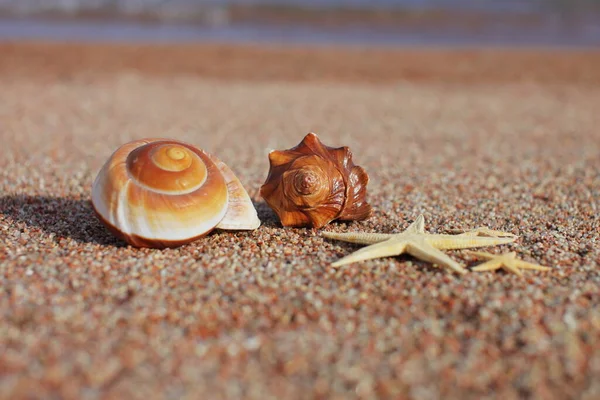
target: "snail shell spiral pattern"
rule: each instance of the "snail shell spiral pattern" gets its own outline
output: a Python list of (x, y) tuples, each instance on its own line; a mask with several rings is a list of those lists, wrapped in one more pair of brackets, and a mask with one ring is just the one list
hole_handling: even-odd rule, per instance
[(114, 152), (99, 172), (92, 187), (92, 203), (97, 216), (114, 235), (137, 247), (175, 247), (191, 242), (215, 229), (232, 230), (252, 230), (261, 226), (256, 211), (245, 189), (229, 167), (215, 157), (189, 144), (176, 140), (158, 138), (137, 140), (123, 145)]
[(275, 150), (269, 154), (270, 168), (268, 176), (261, 189), (261, 194), (269, 206), (277, 213), (283, 226), (290, 227), (299, 227), (304, 226), (320, 228), (336, 219), (345, 220), (363, 220), (371, 215), (372, 210), (366, 199), (366, 188), (369, 178), (365, 170), (359, 166), (354, 165), (351, 152), (348, 147), (333, 148), (324, 145), (315, 133), (308, 133), (299, 145), (290, 149), (281, 151)]

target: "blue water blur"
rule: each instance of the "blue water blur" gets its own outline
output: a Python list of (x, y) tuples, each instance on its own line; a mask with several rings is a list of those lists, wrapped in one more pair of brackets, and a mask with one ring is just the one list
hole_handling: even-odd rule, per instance
[[(218, 42), (249, 43), (384, 46), (491, 46), (600, 47), (600, 2), (595, 16), (590, 12), (580, 12), (582, 6), (595, 0), (326, 0), (74, 0), (65, 2), (61, 0), (44, 0), (42, 9), (40, 0), (0, 0), (0, 10), (5, 17), (0, 20), (0, 40), (106, 41), (113, 42)], [(271, 4), (307, 7), (318, 10), (332, 7), (395, 8), (418, 10), (427, 9), (485, 11), (504, 15), (533, 14), (543, 15), (543, 23), (530, 27), (489, 24), (474, 30), (446, 27), (409, 28), (403, 27), (345, 27), (329, 28), (295, 24), (286, 25), (231, 22), (228, 18), (228, 6), (232, 4), (254, 5), (259, 4)], [(83, 10), (108, 11), (119, 18), (149, 11), (165, 19), (163, 23), (145, 24), (132, 20), (125, 22), (121, 19), (85, 21), (77, 18), (57, 20), (39, 18), (40, 10), (74, 15)], [(208, 16), (206, 21), (185, 22), (185, 16), (192, 15)], [(184, 18), (176, 23), (171, 18)], [(572, 18), (576, 14), (576, 23)]]
[(353, 28), (328, 29), (305, 26), (290, 26), (239, 24), (219, 26), (212, 26), (181, 24), (146, 24), (131, 22), (107, 21), (74, 21), (64, 22), (32, 19), (24, 20), (0, 19), (0, 40), (28, 40), (32, 39), (58, 41), (143, 42), (170, 43), (179, 42), (216, 42), (239, 43), (336, 45), (381, 46), (451, 46), (456, 47), (489, 46), (595, 47), (600, 45), (600, 29), (579, 31), (574, 34), (563, 34), (550, 28), (527, 32), (503, 29), (490, 29), (478, 34), (466, 32), (444, 30), (439, 32), (423, 31), (404, 31), (395, 29)]

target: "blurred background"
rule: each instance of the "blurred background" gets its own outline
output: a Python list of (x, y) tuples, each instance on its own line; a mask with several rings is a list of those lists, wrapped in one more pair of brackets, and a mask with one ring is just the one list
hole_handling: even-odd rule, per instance
[(502, 45), (593, 46), (600, 45), (600, 0), (0, 0), (0, 39), (112, 40), (181, 41), (265, 42), (286, 43), (346, 43), (376, 45)]

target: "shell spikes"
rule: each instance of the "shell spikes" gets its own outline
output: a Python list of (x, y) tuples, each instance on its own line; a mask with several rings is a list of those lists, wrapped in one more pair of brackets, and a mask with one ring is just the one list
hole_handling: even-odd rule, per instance
[(261, 188), (261, 194), (267, 203), (278, 215), (283, 226), (290, 227), (307, 226), (319, 229), (335, 219), (346, 220), (360, 220), (368, 218), (372, 211), (371, 207), (366, 201), (366, 189), (369, 179), (368, 175), (362, 167), (354, 165), (350, 149), (346, 146), (337, 148), (329, 147), (323, 144), (315, 133), (308, 133), (297, 146), (287, 150), (274, 150), (269, 155), (270, 169), (265, 182)]

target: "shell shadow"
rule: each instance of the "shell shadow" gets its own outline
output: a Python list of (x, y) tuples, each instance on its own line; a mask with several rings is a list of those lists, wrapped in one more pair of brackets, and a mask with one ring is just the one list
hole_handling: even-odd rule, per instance
[(53, 233), (58, 237), (67, 237), (83, 243), (90, 243), (120, 247), (125, 247), (126, 243), (113, 236), (101, 223), (96, 216), (90, 200), (86, 200), (74, 198), (33, 195), (10, 195), (0, 197), (0, 216), (18, 223), (24, 223), (29, 227), (38, 228), (49, 234)]
[(257, 212), (258, 217), (261, 222), (261, 226), (264, 226), (274, 228), (281, 228), (282, 226), (276, 213), (269, 207), (265, 201), (254, 201), (253, 199), (253, 204)]

